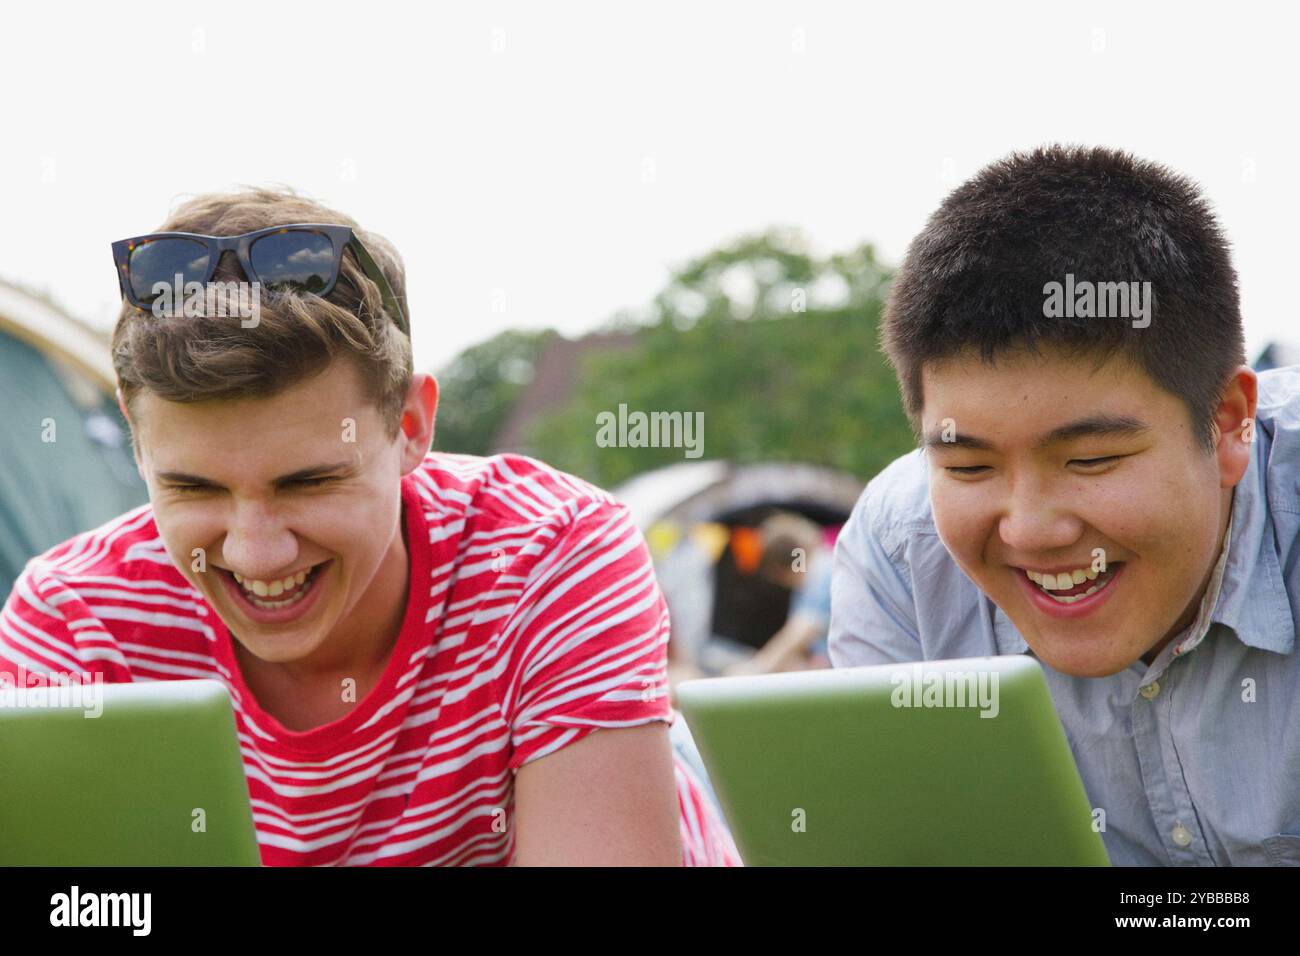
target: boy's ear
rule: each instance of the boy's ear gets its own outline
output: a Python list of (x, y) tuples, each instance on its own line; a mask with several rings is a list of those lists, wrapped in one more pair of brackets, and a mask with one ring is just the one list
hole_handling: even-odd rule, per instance
[(1257, 375), (1252, 369), (1244, 365), (1238, 367), (1231, 376), (1219, 402), (1214, 421), (1217, 437), (1215, 452), (1221, 475), (1221, 488), (1235, 487), (1243, 477), (1249, 465), (1256, 439)]
[(433, 376), (427, 373), (414, 373), (402, 415), (399, 437), (404, 443), (402, 468), (405, 474), (417, 467), (423, 460), (432, 444), (439, 396), (438, 384)]

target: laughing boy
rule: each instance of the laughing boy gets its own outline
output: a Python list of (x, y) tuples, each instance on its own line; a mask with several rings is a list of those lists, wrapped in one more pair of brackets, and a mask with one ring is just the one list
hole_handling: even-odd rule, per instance
[(829, 655), (836, 666), (1030, 653), (1042, 664), (1112, 863), (1142, 865), (1300, 864), (1300, 657), (1294, 652), (1295, 622), (1300, 616), (1300, 367), (1255, 374), (1246, 365), (1235, 275), (1226, 240), (1195, 185), (1159, 165), (1108, 149), (1050, 147), (995, 162), (949, 196), (913, 242), (891, 291), (881, 334), (921, 447), (894, 462), (869, 484), (837, 542)]
[[(33, 558), (0, 614), (0, 676), (21, 687), (31, 674), (82, 672), (111, 682), (211, 678), (231, 690), (263, 862), (269, 865), (713, 864), (737, 862), (731, 840), (689, 770), (673, 757), (665, 673), (668, 618), (644, 544), (623, 506), (585, 482), (520, 455), (481, 457), (429, 452), (439, 394), (433, 377), (413, 372), (402, 262), (392, 247), (348, 218), (285, 190), (196, 197), (178, 208), (158, 232), (113, 245), (125, 302), (112, 341), (119, 393), (150, 503)], [(252, 317), (157, 308), (159, 291), (191, 284), (258, 282), (259, 314)]]

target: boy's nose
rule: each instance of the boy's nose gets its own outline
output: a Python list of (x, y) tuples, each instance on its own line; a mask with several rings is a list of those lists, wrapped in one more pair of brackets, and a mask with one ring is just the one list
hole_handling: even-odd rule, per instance
[(247, 577), (264, 580), (272, 579), (295, 566), (300, 551), (293, 533), (277, 522), (265, 516), (250, 515), (228, 529), (221, 550), (222, 564)]
[(1078, 540), (1080, 526), (1078, 521), (1065, 513), (1053, 503), (1038, 498), (1031, 500), (1018, 500), (1010, 503), (999, 524), (999, 534), (1009, 552), (1026, 556), (1059, 553), (1068, 548)]

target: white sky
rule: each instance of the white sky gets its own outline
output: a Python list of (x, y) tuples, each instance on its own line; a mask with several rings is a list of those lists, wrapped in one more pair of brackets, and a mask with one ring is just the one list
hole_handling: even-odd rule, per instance
[(577, 334), (653, 296), (674, 266), (728, 239), (778, 223), (801, 227), (824, 253), (869, 239), (893, 263), (948, 189), (1007, 151), (1055, 140), (1125, 147), (1199, 180), (1234, 244), (1251, 355), (1272, 337), (1297, 337), (1297, 314), (1290, 292), (1300, 204), (1294, 168), (1300, 153), (1294, 24), (1281, 4), (1103, 3), (1074, 9), (1043, 4), (807, 3), (463, 4), (454, 9), (402, 3), (262, 2), (20, 5), (6, 9), (0, 47), (4, 126), (0, 163), (0, 276), (46, 289), (73, 312), (97, 325), (111, 326), (118, 297), (110, 241), (153, 230), (183, 196), (248, 183), (289, 183), (394, 240), (406, 260), (417, 366), (428, 370), (503, 328), (552, 326)]

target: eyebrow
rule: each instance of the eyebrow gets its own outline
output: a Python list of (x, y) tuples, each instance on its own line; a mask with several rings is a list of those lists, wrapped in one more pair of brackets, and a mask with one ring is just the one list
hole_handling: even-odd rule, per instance
[[(353, 461), (344, 461), (307, 467), (274, 479), (273, 484), (278, 487), (313, 478), (344, 471), (352, 471), (355, 467)], [(223, 488), (220, 484), (204, 477), (177, 471), (158, 472), (156, 476), (159, 481), (171, 484), (185, 484), (198, 485), (216, 488)]]
[[(1096, 414), (1059, 426), (1039, 437), (1033, 447), (1040, 448), (1088, 437), (1134, 437), (1150, 432), (1150, 426), (1135, 417), (1124, 415)], [(997, 448), (992, 442), (972, 435), (956, 434), (948, 441), (943, 440), (943, 429), (935, 429), (926, 434), (922, 448), (961, 448), (984, 451), (993, 451)]]

